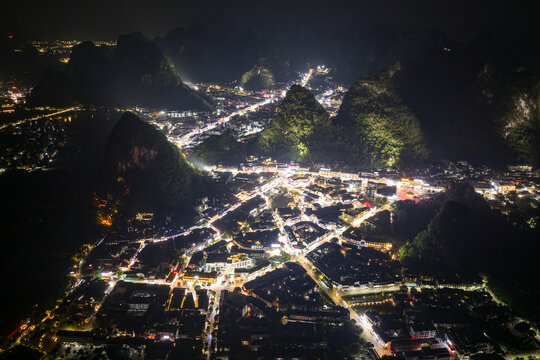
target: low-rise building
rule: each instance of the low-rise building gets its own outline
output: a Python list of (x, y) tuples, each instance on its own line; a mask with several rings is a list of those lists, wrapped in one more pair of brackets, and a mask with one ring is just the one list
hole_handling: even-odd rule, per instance
[(226, 253), (209, 253), (204, 268), (205, 272), (215, 272), (234, 271), (234, 269), (243, 268), (250, 268), (254, 266), (254, 260), (242, 254), (230, 255)]

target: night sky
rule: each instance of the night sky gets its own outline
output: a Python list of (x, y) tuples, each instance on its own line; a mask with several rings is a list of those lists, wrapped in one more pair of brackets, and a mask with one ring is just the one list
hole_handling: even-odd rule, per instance
[(247, 29), (254, 31), (258, 36), (267, 37), (279, 36), (290, 31), (311, 31), (315, 29), (331, 31), (342, 29), (361, 30), (378, 23), (412, 24), (444, 32), (458, 40), (466, 40), (486, 32), (498, 37), (518, 37), (539, 32), (538, 22), (540, 11), (540, 1), (482, 1), (460, 0), (445, 1), (423, 0), (393, 1), (389, 0), (365, 1), (278, 0), (274, 1), (214, 0), (181, 1), (165, 0), (150, 1), (146, 0), (90, 1), (60, 0), (38, 1), (12, 1), (3, 4), (0, 24), (2, 35), (14, 35), (23, 39), (91, 39), (114, 40), (119, 34), (140, 31), (150, 38), (164, 34), (172, 28), (199, 24), (210, 30), (235, 34)]

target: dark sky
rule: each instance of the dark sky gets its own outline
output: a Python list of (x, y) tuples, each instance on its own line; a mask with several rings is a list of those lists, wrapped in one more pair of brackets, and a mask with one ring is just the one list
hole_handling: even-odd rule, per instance
[(249, 28), (260, 36), (273, 36), (292, 31), (309, 31), (319, 28), (331, 30), (338, 28), (364, 29), (376, 23), (394, 23), (413, 24), (444, 32), (458, 40), (468, 39), (485, 32), (490, 32), (496, 36), (519, 36), (534, 31), (538, 32), (540, 20), (540, 0), (485, 1), (481, 0), (392, 0), (355, 1), (289, 0), (193, 0), (189, 1), (155, 0), (110, 0), (104, 1), (56, 0), (27, 1), (23, 0), (11, 0), (2, 6), (0, 22), (2, 36), (11, 34), (27, 39), (116, 39), (119, 34), (140, 31), (151, 38), (157, 35), (163, 35), (172, 28), (198, 23), (210, 30), (219, 30), (233, 34)]

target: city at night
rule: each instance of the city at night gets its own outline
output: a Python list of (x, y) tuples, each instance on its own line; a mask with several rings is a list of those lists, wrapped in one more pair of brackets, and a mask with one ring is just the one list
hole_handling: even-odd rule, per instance
[(0, 302), (0, 360), (181, 360), (273, 359), (414, 360), (540, 360), (540, 0), (282, 0), (30, 1), (3, 3), (0, 22), (0, 186), (4, 208), (0, 217), (0, 265), (3, 275)]

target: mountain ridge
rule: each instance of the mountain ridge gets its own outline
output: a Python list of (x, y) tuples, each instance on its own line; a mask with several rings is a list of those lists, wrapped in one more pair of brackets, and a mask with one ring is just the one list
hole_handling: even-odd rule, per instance
[(160, 108), (209, 110), (211, 105), (205, 99), (186, 86), (177, 75), (170, 61), (164, 56), (159, 47), (139, 33), (120, 35), (115, 50), (86, 41), (73, 47), (70, 59), (64, 71), (46, 71), (29, 96), (29, 103), (33, 105), (43, 105), (64, 106), (80, 103), (86, 105), (140, 106)]

